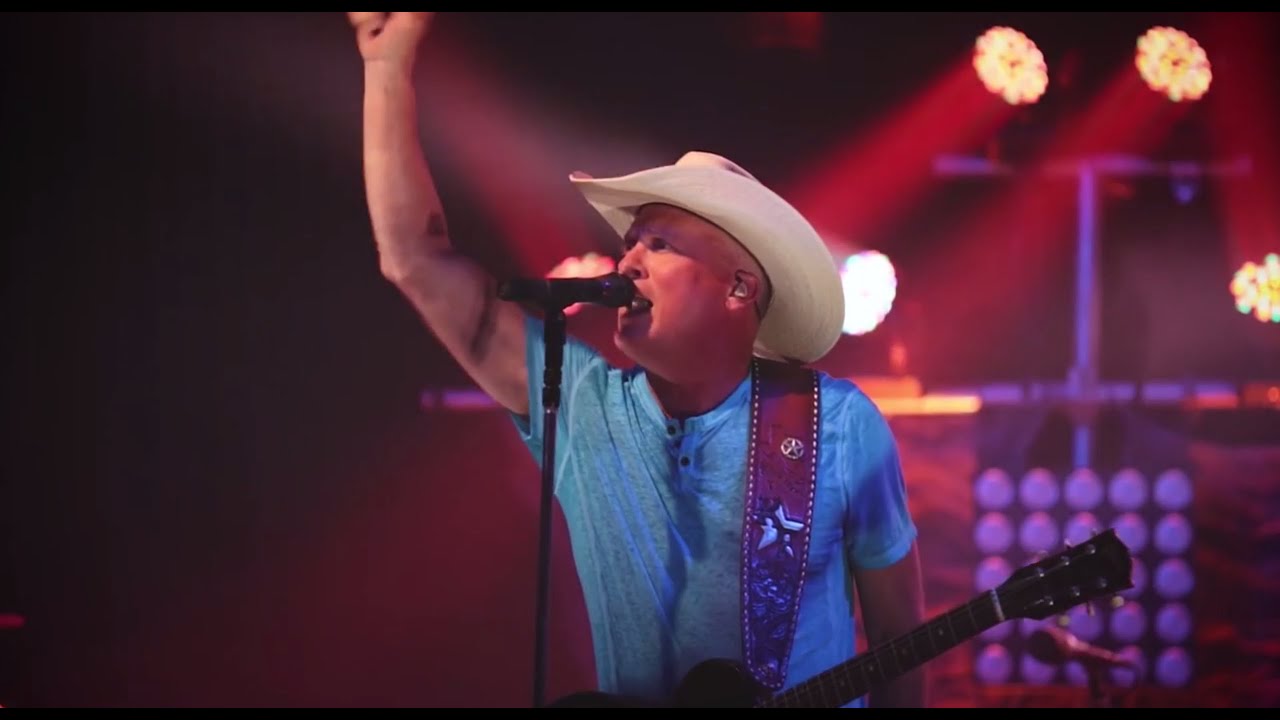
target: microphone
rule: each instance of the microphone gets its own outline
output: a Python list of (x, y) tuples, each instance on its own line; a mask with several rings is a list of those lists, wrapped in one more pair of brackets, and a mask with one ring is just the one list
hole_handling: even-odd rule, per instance
[(577, 303), (588, 303), (617, 308), (630, 304), (635, 296), (635, 285), (629, 278), (616, 272), (589, 278), (514, 278), (503, 282), (499, 288), (499, 296), (502, 300), (535, 303), (550, 309), (561, 310)]
[(1135, 668), (1134, 662), (1113, 652), (1090, 644), (1063, 629), (1052, 626), (1047, 626), (1034, 632), (1028, 639), (1028, 651), (1034, 658), (1043, 663), (1052, 665), (1065, 663), (1071, 661), (1077, 661), (1087, 666)]

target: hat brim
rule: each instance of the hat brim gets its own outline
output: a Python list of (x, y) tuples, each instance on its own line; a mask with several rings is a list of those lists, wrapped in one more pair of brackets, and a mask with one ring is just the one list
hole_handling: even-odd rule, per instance
[(733, 236), (760, 263), (771, 283), (772, 299), (757, 336), (755, 351), (764, 357), (809, 363), (826, 355), (838, 341), (844, 319), (844, 300), (839, 273), (830, 251), (816, 230), (797, 210), (770, 189), (755, 180), (716, 167), (675, 165), (653, 168), (614, 178), (593, 178), (574, 174), (569, 179), (621, 238), (627, 232), (639, 207), (653, 203), (669, 204), (701, 216)]

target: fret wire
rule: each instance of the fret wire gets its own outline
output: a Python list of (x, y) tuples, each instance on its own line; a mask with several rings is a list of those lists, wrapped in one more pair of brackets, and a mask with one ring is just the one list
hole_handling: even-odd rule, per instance
[(929, 655), (931, 650), (925, 649), (923, 652), (916, 647), (916, 639), (922, 635), (924, 640), (928, 640), (932, 647), (931, 635), (928, 631), (928, 626), (926, 625), (919, 631), (913, 633), (911, 645), (916, 662), (920, 662), (923, 655)]
[(845, 701), (845, 693), (840, 689), (840, 676), (833, 676), (829, 678), (827, 685), (830, 691), (832, 700), (829, 706), (836, 707)]
[[(886, 648), (891, 658), (893, 658), (894, 665), (900, 675), (902, 671), (902, 667), (897, 658), (896, 647), (896, 640), (891, 640)], [(883, 659), (882, 658), (880, 662), (882, 669), (886, 667)]]

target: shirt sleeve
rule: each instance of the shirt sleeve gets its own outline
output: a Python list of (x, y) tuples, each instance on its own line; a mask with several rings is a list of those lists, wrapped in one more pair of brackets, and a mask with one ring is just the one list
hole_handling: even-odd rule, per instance
[(917, 536), (917, 529), (911, 514), (897, 445), (888, 422), (870, 399), (859, 392), (848, 405), (845, 426), (849, 442), (845, 449), (845, 467), (850, 478), (849, 503), (846, 513), (846, 553), (851, 566), (874, 569), (892, 565), (906, 555)]

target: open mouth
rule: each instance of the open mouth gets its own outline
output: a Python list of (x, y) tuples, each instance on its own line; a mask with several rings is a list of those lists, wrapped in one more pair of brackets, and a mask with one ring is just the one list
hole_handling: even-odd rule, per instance
[(632, 301), (626, 308), (626, 315), (633, 315), (648, 312), (652, 309), (652, 301), (637, 292)]

